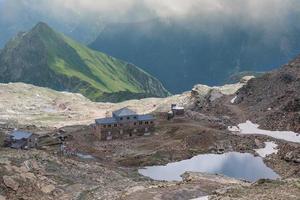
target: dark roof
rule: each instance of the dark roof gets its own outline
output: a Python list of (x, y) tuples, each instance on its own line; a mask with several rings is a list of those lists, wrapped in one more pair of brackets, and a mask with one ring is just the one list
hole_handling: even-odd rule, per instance
[(133, 111), (125, 107), (125, 108), (120, 109), (113, 112), (114, 115), (120, 117), (129, 116), (136, 115), (136, 112)]
[(138, 115), (138, 121), (147, 121), (154, 120), (155, 119), (153, 115), (147, 114), (145, 115)]
[(16, 140), (27, 139), (32, 136), (32, 133), (21, 131), (15, 131), (10, 134), (12, 137), (12, 138)]
[(117, 123), (116, 119), (112, 117), (108, 118), (103, 118), (94, 120), (96, 121), (96, 124), (112, 124)]

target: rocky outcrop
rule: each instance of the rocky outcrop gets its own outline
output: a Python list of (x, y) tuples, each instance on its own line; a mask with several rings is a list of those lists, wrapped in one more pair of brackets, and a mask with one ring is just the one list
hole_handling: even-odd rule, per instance
[(180, 176), (182, 177), (184, 182), (199, 181), (210, 181), (219, 183), (224, 184), (234, 184), (245, 185), (249, 185), (249, 183), (232, 178), (223, 176), (221, 175), (214, 175), (205, 173), (195, 172), (186, 172)]
[(292, 162), (295, 163), (300, 164), (300, 146), (298, 145), (290, 145), (286, 144), (282, 146), (279, 152), (279, 157), (284, 160), (288, 162)]
[(232, 95), (234, 94), (241, 88), (250, 80), (255, 77), (251, 76), (246, 76), (241, 79), (239, 83), (234, 84), (230, 84), (218, 87), (211, 87), (204, 85), (199, 84), (194, 86), (194, 87), (191, 92), (191, 97), (194, 98), (197, 107), (199, 108), (203, 107), (203, 105), (214, 101), (226, 95)]
[(267, 73), (260, 77), (251, 80), (243, 87), (239, 91), (235, 103), (243, 109), (244, 109), (247, 114), (249, 119), (258, 123), (263, 128), (274, 130), (290, 130), (298, 132), (300, 131), (300, 113), (299, 115), (300, 107), (300, 55), (299, 57), (277, 70)]

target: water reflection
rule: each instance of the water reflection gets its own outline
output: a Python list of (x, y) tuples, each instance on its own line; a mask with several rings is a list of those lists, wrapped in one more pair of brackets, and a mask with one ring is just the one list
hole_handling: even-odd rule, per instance
[(231, 152), (220, 155), (212, 154), (205, 154), (196, 156), (188, 160), (184, 160), (180, 162), (170, 163), (165, 166), (153, 166), (144, 168), (139, 170), (139, 173), (143, 175), (151, 178), (155, 180), (178, 181), (182, 180), (180, 175), (187, 171), (198, 172), (202, 172), (214, 174), (221, 174), (238, 179), (242, 179), (250, 181), (255, 181), (259, 179), (264, 178), (275, 179), (279, 177), (274, 171), (266, 166), (263, 161), (261, 157), (255, 157), (251, 154), (245, 153)]

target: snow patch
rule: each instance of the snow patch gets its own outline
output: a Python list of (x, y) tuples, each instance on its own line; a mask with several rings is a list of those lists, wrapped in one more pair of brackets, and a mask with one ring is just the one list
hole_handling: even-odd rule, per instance
[(265, 147), (261, 149), (255, 149), (255, 150), (259, 155), (260, 157), (265, 158), (265, 157), (274, 153), (277, 154), (278, 150), (277, 148), (278, 146), (276, 143), (272, 142), (265, 142)]
[(232, 98), (230, 102), (233, 104), (234, 104), (236, 99), (237, 99), (237, 97), (236, 95), (233, 99)]
[(77, 153), (76, 155), (81, 158), (84, 159), (94, 159), (94, 157), (93, 156), (80, 153)]
[(202, 197), (191, 199), (189, 200), (208, 200), (209, 198), (208, 197), (210, 196), (202, 196)]
[(300, 134), (290, 131), (274, 131), (264, 130), (257, 128), (260, 126), (257, 124), (255, 124), (248, 120), (244, 123), (242, 123), (237, 126), (238, 127), (234, 126), (228, 127), (228, 131), (229, 130), (233, 132), (238, 132), (241, 134), (256, 134), (269, 136), (274, 138), (284, 140), (286, 141), (300, 143)]
[(236, 126), (229, 126), (228, 129), (229, 131), (234, 132), (238, 132), (241, 130)]

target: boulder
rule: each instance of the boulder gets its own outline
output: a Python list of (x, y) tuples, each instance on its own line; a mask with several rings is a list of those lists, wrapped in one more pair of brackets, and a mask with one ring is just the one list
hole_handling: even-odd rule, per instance
[(10, 188), (15, 191), (17, 191), (19, 187), (19, 183), (16, 182), (12, 177), (8, 176), (3, 176), (3, 181), (5, 185), (9, 188)]
[(296, 152), (298, 151), (291, 151), (287, 153), (284, 155), (284, 160), (288, 162), (291, 162), (300, 163), (300, 157), (298, 153)]
[(1, 195), (0, 196), (0, 200), (6, 200), (6, 197)]
[(41, 191), (46, 194), (48, 194), (54, 191), (55, 190), (55, 186), (51, 184), (44, 186), (41, 188)]

